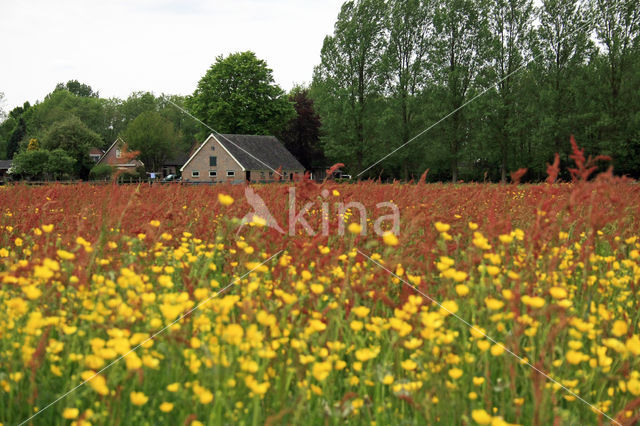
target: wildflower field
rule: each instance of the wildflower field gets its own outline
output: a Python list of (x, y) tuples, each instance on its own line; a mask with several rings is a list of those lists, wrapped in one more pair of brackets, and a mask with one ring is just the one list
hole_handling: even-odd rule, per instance
[[(251, 210), (245, 201), (243, 186), (220, 185), (213, 187), (88, 185), (31, 187), (18, 185), (0, 188), (0, 306), (0, 421), (4, 424), (88, 425), (171, 424), (494, 424), (633, 424), (640, 416), (640, 354), (638, 281), (640, 277), (640, 186), (604, 173), (592, 181), (533, 185), (325, 183), (298, 182), (296, 187), (299, 204), (313, 202), (305, 217), (316, 236), (298, 227), (292, 236), (265, 226), (259, 216), (241, 229), (239, 220)], [(280, 223), (288, 221), (287, 188), (281, 184), (254, 187)], [(372, 231), (379, 202), (393, 202), (401, 211), (399, 233), (379, 235)], [(337, 203), (362, 202), (368, 210), (367, 227), (360, 226), (359, 211), (336, 212)], [(319, 232), (323, 216), (328, 217), (329, 235)], [(340, 221), (346, 232), (339, 236)]]

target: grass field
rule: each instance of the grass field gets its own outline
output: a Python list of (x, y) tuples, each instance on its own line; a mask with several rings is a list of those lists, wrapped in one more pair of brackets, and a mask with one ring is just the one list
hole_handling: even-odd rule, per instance
[[(312, 203), (305, 217), (315, 236), (297, 226), (294, 233), (282, 234), (257, 217), (240, 229), (240, 219), (250, 212), (243, 186), (11, 186), (0, 189), (0, 302), (5, 314), (0, 319), (0, 420), (5, 424), (116, 424), (493, 424), (577, 424), (634, 423), (640, 416), (640, 339), (638, 335), (640, 259), (640, 186), (604, 174), (594, 181), (548, 185), (332, 184), (297, 183), (297, 204)], [(288, 188), (279, 184), (254, 187), (284, 229), (288, 220)], [(398, 235), (373, 233), (373, 225), (384, 213), (375, 204), (394, 203), (401, 213)], [(357, 208), (339, 215), (338, 205), (361, 202), (367, 213), (366, 227), (349, 224), (360, 222)]]

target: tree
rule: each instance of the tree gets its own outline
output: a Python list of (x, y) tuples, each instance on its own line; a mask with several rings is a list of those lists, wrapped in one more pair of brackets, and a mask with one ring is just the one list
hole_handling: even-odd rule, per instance
[(38, 149), (39, 150), (26, 151), (15, 154), (12, 165), (12, 174), (31, 179), (42, 179), (44, 175), (49, 158), (50, 153), (46, 150)]
[(309, 90), (305, 88), (295, 88), (289, 96), (289, 100), (293, 102), (296, 113), (295, 117), (289, 121), (283, 132), (279, 135), (285, 146), (302, 164), (307, 169), (322, 167), (326, 167), (324, 156), (320, 144), (320, 128), (321, 124), (320, 119), (314, 108), (314, 102), (309, 96)]
[(155, 111), (148, 111), (142, 113), (129, 124), (123, 136), (124, 140), (128, 143), (129, 149), (140, 152), (139, 157), (144, 164), (147, 171), (152, 172), (160, 171), (165, 160), (175, 153), (178, 137), (171, 122)]
[(73, 166), (76, 160), (72, 159), (63, 149), (56, 149), (49, 152), (49, 157), (44, 169), (45, 172), (55, 180), (61, 178), (72, 175), (73, 171)]
[(597, 61), (597, 66), (590, 71), (604, 84), (597, 88), (600, 95), (598, 101), (606, 106), (598, 115), (598, 137), (601, 153), (612, 155), (617, 170), (626, 173), (634, 173), (636, 159), (640, 153), (640, 148), (637, 137), (634, 133), (636, 119), (632, 105), (637, 105), (637, 80), (635, 71), (639, 57), (638, 43), (640, 39), (640, 2), (628, 0), (592, 0), (591, 4), (590, 15), (594, 22), (596, 36), (603, 53)]
[(530, 47), (533, 34), (533, 19), (534, 8), (531, 0), (497, 0), (489, 10), (489, 26), (491, 41), (489, 54), (491, 61), (489, 80), (500, 82), (496, 85), (497, 93), (489, 95), (492, 102), (489, 109), (490, 123), (490, 129), (488, 136), (498, 147), (501, 181), (506, 182), (508, 171), (508, 161), (513, 149), (516, 140), (522, 140), (522, 121), (518, 117), (522, 116), (522, 94), (520, 88), (524, 72), (517, 72), (527, 63), (531, 56)]
[(9, 139), (7, 147), (7, 158), (11, 159), (18, 150), (20, 142), (26, 137), (26, 125), (24, 119), (20, 116), (16, 127), (13, 131)]
[(71, 175), (85, 179), (93, 164), (89, 157), (89, 148), (95, 146), (100, 146), (101, 141), (100, 137), (75, 116), (68, 119), (52, 125), (46, 134), (43, 143), (43, 147), (48, 150), (62, 149), (75, 161)]
[(362, 171), (368, 161), (373, 161), (385, 147), (377, 137), (378, 131), (378, 120), (374, 119), (381, 112), (382, 86), (382, 58), (387, 42), (385, 24), (387, 9), (386, 1), (378, 0), (357, 0), (344, 3), (338, 16), (333, 35), (325, 38), (321, 52), (321, 63), (315, 68), (312, 88), (312, 92), (323, 124), (323, 139), (326, 153), (332, 160), (345, 163), (348, 170), (358, 173)]
[(470, 110), (461, 107), (473, 96), (476, 86), (476, 79), (487, 63), (488, 28), (486, 16), (487, 5), (486, 1), (464, 0), (439, 0), (436, 7), (434, 22), (436, 34), (431, 64), (434, 77), (441, 95), (442, 116), (453, 113), (442, 126), (445, 143), (448, 147), (448, 154), (451, 176), (454, 182), (458, 180), (458, 170), (461, 152), (469, 143), (470, 133), (467, 127), (472, 120), (465, 119)]
[(231, 54), (227, 57), (219, 56), (199, 82), (196, 90), (186, 103), (190, 111), (198, 118), (222, 133), (253, 134), (278, 134), (291, 117), (295, 114), (291, 103), (287, 100), (283, 90), (274, 83), (272, 71), (263, 60), (258, 59), (252, 51)]
[(537, 115), (540, 122), (537, 147), (541, 152), (546, 151), (543, 156), (550, 160), (555, 152), (561, 153), (561, 160), (568, 160), (568, 141), (571, 134), (575, 133), (578, 127), (576, 121), (577, 107), (577, 94), (572, 88), (578, 75), (578, 71), (583, 65), (592, 45), (589, 39), (590, 28), (587, 24), (586, 11), (579, 0), (543, 0), (537, 11), (540, 24), (537, 30), (538, 47), (536, 52), (535, 71), (538, 75), (539, 88), (538, 95)]
[(75, 95), (81, 97), (92, 97), (97, 98), (99, 97), (99, 93), (92, 90), (91, 86), (81, 83), (77, 80), (69, 80), (66, 84), (60, 83), (57, 84), (55, 90), (66, 90)]
[(27, 146), (27, 151), (32, 151), (41, 149), (37, 139), (35, 138), (31, 138), (29, 141), (28, 148)]
[[(390, 106), (391, 112), (390, 125), (386, 127), (394, 133), (389, 136), (390, 140), (398, 139), (398, 145), (404, 145), (417, 130), (417, 120), (423, 109), (417, 97), (423, 89), (428, 78), (426, 67), (429, 45), (433, 40), (433, 0), (392, 0), (390, 4), (390, 8), (387, 26), (389, 30), (389, 41), (385, 55), (385, 72), (389, 74), (385, 78), (390, 92)], [(418, 167), (421, 159), (420, 155), (416, 155), (420, 150), (420, 146), (416, 144), (405, 147), (395, 155), (402, 167), (404, 178), (408, 180), (409, 170)]]

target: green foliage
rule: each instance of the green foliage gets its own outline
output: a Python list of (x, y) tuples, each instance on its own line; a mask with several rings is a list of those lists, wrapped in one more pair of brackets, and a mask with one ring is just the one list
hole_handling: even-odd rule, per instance
[(9, 138), (7, 148), (7, 158), (11, 159), (18, 150), (20, 142), (26, 137), (26, 125), (24, 120), (21, 116), (18, 121), (16, 126), (12, 132)]
[(386, 151), (389, 147), (375, 141), (379, 123), (377, 118), (382, 110), (382, 87), (380, 83), (382, 77), (383, 53), (387, 43), (384, 24), (387, 11), (386, 3), (380, 0), (347, 1), (342, 7), (336, 23), (334, 35), (325, 38), (321, 53), (321, 63), (315, 69), (312, 89), (312, 93), (323, 122), (325, 154), (332, 160), (345, 163), (347, 170), (357, 172)]
[(45, 167), (45, 172), (55, 180), (72, 176), (73, 166), (76, 160), (72, 158), (62, 149), (56, 149), (49, 152), (49, 157)]
[(156, 111), (146, 111), (137, 116), (128, 126), (123, 136), (124, 140), (127, 141), (130, 150), (140, 152), (138, 159), (142, 161), (149, 172), (156, 172), (160, 171), (165, 160), (171, 157), (176, 151), (176, 142), (178, 137), (173, 127), (173, 124)]
[(263, 60), (258, 59), (252, 51), (231, 54), (227, 57), (219, 56), (198, 84), (197, 88), (186, 104), (191, 112), (201, 120), (222, 133), (251, 134), (278, 134), (295, 114), (293, 107), (287, 99), (283, 90), (274, 83), (272, 71)]
[(17, 154), (13, 157), (12, 174), (18, 176), (29, 179), (39, 180), (44, 178), (48, 161), (50, 156), (50, 152), (46, 150), (38, 149), (39, 150), (25, 151)]
[(99, 93), (92, 90), (91, 86), (81, 83), (77, 80), (69, 80), (66, 84), (58, 83), (55, 90), (66, 90), (75, 95), (81, 97), (92, 97), (97, 98), (99, 97)]
[(93, 164), (88, 155), (89, 149), (93, 146), (99, 146), (101, 141), (99, 136), (88, 128), (81, 120), (76, 117), (72, 117), (68, 119), (52, 125), (47, 132), (43, 141), (43, 147), (48, 150), (62, 149), (73, 159), (75, 160), (72, 175), (76, 177), (86, 178)]
[(93, 180), (103, 180), (110, 179), (114, 172), (113, 167), (108, 164), (97, 164), (90, 170), (89, 174), (89, 178)]

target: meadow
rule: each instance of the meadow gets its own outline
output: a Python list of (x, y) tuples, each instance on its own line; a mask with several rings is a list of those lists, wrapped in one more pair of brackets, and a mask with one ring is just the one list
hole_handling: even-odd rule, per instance
[[(588, 170), (584, 166), (574, 173), (574, 182), (532, 185), (327, 183), (297, 182), (298, 203), (314, 202), (305, 219), (316, 232), (326, 216), (330, 232), (308, 235), (300, 226), (293, 235), (282, 235), (258, 217), (240, 229), (240, 220), (249, 210), (243, 186), (219, 185), (213, 187), (89, 185), (11, 186), (0, 188), (0, 306), (0, 422), (56, 425), (203, 424), (439, 424), (522, 425), (635, 423), (640, 416), (640, 338), (638, 334), (640, 259), (640, 186), (607, 173), (587, 181)], [(283, 185), (254, 186), (278, 221), (287, 222), (287, 188)], [(400, 208), (399, 235), (372, 232), (379, 202), (392, 202)], [(357, 210), (337, 215), (337, 203), (362, 202), (369, 214), (363, 231)], [(347, 232), (338, 235), (341, 221)]]

